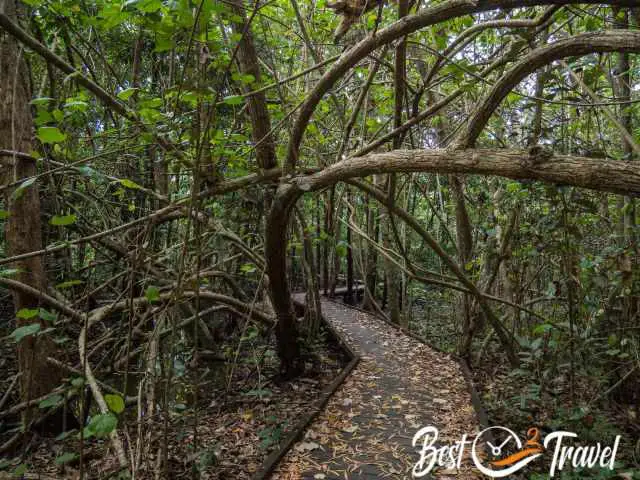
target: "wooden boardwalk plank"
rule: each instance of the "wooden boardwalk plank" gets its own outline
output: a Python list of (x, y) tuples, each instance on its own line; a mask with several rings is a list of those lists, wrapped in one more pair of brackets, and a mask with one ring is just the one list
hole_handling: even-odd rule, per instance
[[(412, 467), (418, 459), (418, 450), (411, 446), (413, 435), (423, 426), (434, 425), (439, 428), (442, 442), (456, 441), (465, 433), (472, 435), (479, 430), (471, 400), (463, 375), (456, 360), (445, 354), (434, 350), (366, 313), (323, 299), (322, 306), (325, 317), (350, 343), (363, 359), (330, 401), (308, 430), (305, 435), (284, 458), (272, 478), (287, 480), (303, 480), (411, 478)], [(434, 472), (436, 478), (478, 478), (469, 468), (460, 471)]]

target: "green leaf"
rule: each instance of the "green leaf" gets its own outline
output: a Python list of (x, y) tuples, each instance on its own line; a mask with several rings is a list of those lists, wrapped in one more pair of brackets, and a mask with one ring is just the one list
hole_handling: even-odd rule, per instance
[(83, 386), (85, 382), (85, 381), (83, 377), (76, 377), (71, 380), (71, 384), (75, 387), (78, 388)]
[(242, 96), (236, 95), (234, 96), (228, 96), (223, 99), (223, 103), (224, 103), (228, 105), (240, 105), (244, 103), (244, 99)]
[(66, 139), (66, 135), (61, 132), (57, 127), (44, 126), (38, 128), (37, 132), (37, 136), (40, 141), (45, 144), (52, 144), (61, 142)]
[(57, 319), (57, 314), (50, 312), (44, 308), (40, 308), (39, 311), (39, 318), (47, 322), (54, 323)]
[(146, 289), (145, 296), (150, 303), (154, 303), (160, 299), (160, 293), (158, 288), (154, 286), (150, 286)]
[(254, 76), (250, 74), (245, 74), (235, 73), (232, 75), (232, 79), (239, 82), (247, 85), (251, 84), (255, 82), (255, 78)]
[(128, 88), (124, 90), (123, 90), (117, 94), (118, 98), (124, 101), (126, 101), (139, 89), (137, 88)]
[(23, 182), (16, 188), (12, 194), (12, 198), (13, 200), (17, 200), (22, 196), (24, 192), (27, 188), (35, 183), (36, 179), (37, 178), (33, 177), (28, 179)]
[(56, 285), (57, 290), (58, 289), (64, 289), (83, 284), (84, 282), (81, 280), (70, 280), (63, 282)]
[(115, 413), (119, 414), (124, 411), (125, 405), (124, 401), (122, 397), (118, 395), (106, 394), (104, 398), (110, 410)]
[(52, 225), (57, 226), (65, 226), (73, 224), (77, 221), (77, 217), (74, 213), (69, 215), (61, 216), (56, 215), (51, 218), (49, 223)]
[(39, 313), (39, 308), (33, 309), (22, 308), (16, 313), (16, 317), (22, 319), (29, 319), (37, 317)]
[(245, 263), (247, 264), (243, 264), (240, 268), (241, 272), (248, 273), (253, 273), (256, 271), (256, 267), (255, 264), (251, 263)]
[(82, 112), (86, 111), (88, 107), (88, 106), (87, 102), (82, 101), (78, 100), (73, 100), (64, 104), (63, 108), (70, 110), (76, 110)]
[(9, 212), (5, 210), (0, 210), (0, 220), (2, 220), (6, 219), (10, 216), (10, 212)]
[(169, 50), (174, 47), (174, 43), (172, 39), (159, 36), (158, 36), (155, 41), (154, 51), (157, 52), (164, 52)]
[(55, 101), (56, 100), (50, 97), (41, 97), (39, 98), (35, 98), (30, 101), (30, 104), (35, 105), (46, 105), (47, 103)]
[(534, 334), (544, 334), (550, 331), (554, 328), (553, 325), (545, 323), (546, 324), (541, 324), (536, 326), (533, 331)]
[(63, 465), (72, 461), (79, 457), (76, 453), (66, 452), (61, 455), (55, 458), (55, 464), (58, 465)]
[(0, 270), (0, 277), (7, 277), (15, 275), (20, 272), (20, 269), (10, 268), (12, 269), (8, 269)]
[(64, 114), (60, 109), (56, 109), (52, 111), (52, 114), (55, 121), (59, 122), (63, 120), (64, 118)]
[(38, 404), (39, 409), (45, 409), (51, 407), (57, 406), (58, 405), (62, 402), (63, 398), (62, 396), (58, 394), (53, 394), (55, 395), (51, 395), (43, 400)]
[(117, 425), (117, 417), (111, 413), (107, 413), (105, 414), (101, 414), (93, 417), (90, 422), (85, 428), (83, 432), (85, 438), (89, 438), (93, 436), (99, 437), (104, 437), (113, 431)]
[(27, 325), (16, 329), (9, 335), (15, 341), (13, 342), (18, 343), (25, 337), (33, 335), (39, 332), (42, 326), (38, 323)]
[(140, 190), (144, 188), (132, 180), (126, 179), (121, 179), (120, 178), (119, 183), (125, 187), (131, 189), (136, 189)]
[(19, 465), (14, 469), (12, 473), (14, 477), (19, 478), (23, 476), (27, 471), (27, 465), (23, 463)]
[(82, 165), (84, 166), (77, 167), (77, 169), (83, 176), (91, 178), (100, 178), (100, 174), (96, 170), (86, 165)]
[(136, 8), (142, 12), (148, 13), (152, 13), (162, 8), (162, 2), (159, 0), (128, 0), (125, 5), (135, 4), (135, 8)]

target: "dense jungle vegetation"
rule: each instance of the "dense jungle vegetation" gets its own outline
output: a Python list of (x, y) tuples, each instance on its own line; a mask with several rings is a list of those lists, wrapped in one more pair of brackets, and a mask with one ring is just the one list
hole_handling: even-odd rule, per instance
[[(640, 8), (634, 0), (393, 0), (321, 0), (0, 0), (0, 219), (4, 232), (0, 240), (0, 475), (33, 478), (179, 478), (249, 478), (310, 401), (339, 373), (346, 359), (320, 318), (322, 294), (359, 306), (426, 338), (430, 343), (467, 361), (491, 422), (523, 430), (533, 424), (579, 432), (584, 439), (606, 442), (622, 434), (620, 467), (630, 479), (640, 463), (640, 214), (635, 197), (640, 193)], [(291, 295), (306, 292), (306, 309)], [(589, 474), (566, 471), (563, 478), (583, 478)]]

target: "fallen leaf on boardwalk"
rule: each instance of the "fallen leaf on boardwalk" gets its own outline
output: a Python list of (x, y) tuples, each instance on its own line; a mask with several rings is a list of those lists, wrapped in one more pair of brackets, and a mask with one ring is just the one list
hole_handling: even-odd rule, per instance
[(248, 421), (250, 421), (253, 417), (253, 411), (250, 410), (245, 412), (242, 415), (243, 420)]
[(320, 446), (320, 445), (314, 442), (301, 442), (295, 446), (295, 450), (302, 452), (307, 451), (311, 451), (321, 447)]
[[(277, 471), (284, 472), (294, 463), (300, 468), (301, 478), (318, 480), (359, 478), (366, 474), (368, 478), (410, 479), (411, 470), (417, 459), (417, 452), (410, 446), (413, 435), (422, 426), (430, 424), (439, 426), (442, 442), (455, 441), (464, 433), (471, 434), (478, 430), (475, 414), (463, 375), (456, 361), (401, 333), (367, 314), (351, 311), (332, 303), (322, 301), (323, 311), (336, 328), (361, 355), (360, 362), (329, 401), (311, 427), (319, 436), (308, 434), (282, 461)], [(431, 473), (440, 480), (465, 480), (477, 478), (474, 471), (463, 466), (460, 470), (443, 470)], [(315, 439), (320, 445), (311, 451), (304, 446)]]

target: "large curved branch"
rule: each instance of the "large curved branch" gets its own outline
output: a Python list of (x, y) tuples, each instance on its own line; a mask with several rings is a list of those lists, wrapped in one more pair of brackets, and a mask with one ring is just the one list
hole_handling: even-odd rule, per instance
[[(640, 195), (640, 167), (625, 162), (569, 156), (549, 156), (531, 155), (525, 151), (493, 150), (440, 150), (406, 151), (401, 150), (344, 160), (312, 175), (296, 177), (279, 186), (268, 217), (265, 244), (265, 253), (274, 309), (277, 315), (280, 338), (288, 339), (295, 338), (296, 320), (292, 309), (286, 271), (287, 228), (291, 210), (295, 203), (305, 192), (323, 189), (341, 181), (377, 174), (392, 173), (427, 172), (496, 175), (516, 179), (531, 179), (572, 185), (613, 192)], [(456, 262), (446, 263), (466, 287), (485, 303), (484, 299), (473, 283), (464, 280), (464, 273), (456, 272)], [(285, 363), (294, 360), (288, 357), (291, 345), (279, 345), (281, 357)], [(440, 248), (437, 242), (428, 242), (433, 249)]]
[(534, 50), (523, 58), (498, 81), (471, 117), (466, 131), (461, 135), (456, 143), (461, 148), (472, 148), (481, 132), (497, 107), (516, 85), (533, 72), (557, 60), (572, 56), (579, 56), (594, 53), (602, 53), (615, 51), (640, 53), (640, 32), (617, 30), (602, 32), (591, 32), (574, 36)]
[[(201, 289), (199, 293), (189, 290), (182, 293), (177, 299), (193, 298), (197, 294), (201, 297), (222, 304), (246, 315), (250, 315), (261, 322), (271, 325), (275, 322), (271, 316), (257, 309), (251, 309), (249, 305), (243, 301), (234, 297)], [(8, 289), (23, 292), (36, 297), (50, 307), (80, 322), (85, 321), (85, 314), (54, 298), (24, 283), (11, 279), (0, 277), (0, 285)], [(92, 310), (88, 313), (90, 326), (103, 319), (112, 312), (129, 308), (130, 300), (126, 299), (121, 301), (103, 306)], [(176, 300), (174, 291), (160, 293), (160, 301), (165, 302)], [(149, 305), (149, 300), (145, 297), (140, 297), (133, 300), (135, 307)]]
[(488, 21), (474, 25), (465, 30), (448, 45), (440, 57), (436, 58), (435, 62), (423, 80), (423, 86), (419, 92), (419, 96), (427, 88), (435, 75), (443, 65), (445, 60), (462, 49), (473, 40), (474, 35), (485, 30), (495, 28), (507, 28), (511, 29), (532, 28), (537, 27), (547, 22), (560, 7), (556, 5), (548, 8), (538, 18), (528, 19), (505, 19)]
[(50, 307), (76, 320), (80, 321), (84, 321), (84, 315), (67, 304), (29, 285), (19, 281), (4, 277), (0, 277), (0, 285), (12, 291), (18, 291), (32, 296), (38, 299)]
[[(148, 214), (112, 228), (56, 245), (46, 247), (43, 249), (0, 259), (0, 266), (28, 258), (44, 255), (69, 248), (69, 246), (97, 240), (103, 237), (128, 230), (145, 222), (151, 222), (157, 224), (184, 217), (187, 213), (177, 211), (186, 206), (192, 199), (190, 195), (182, 198), (167, 206)], [(196, 198), (200, 199), (235, 191), (254, 185), (276, 180), (281, 174), (281, 169), (275, 168), (262, 173), (250, 174), (240, 178), (223, 182), (200, 193)]]
[(518, 360), (514, 346), (515, 343), (513, 337), (501, 322), (490, 307), (484, 295), (468, 277), (458, 263), (450, 256), (446, 253), (439, 243), (418, 221), (415, 217), (409, 214), (403, 209), (389, 202), (387, 196), (380, 190), (362, 181), (355, 181), (350, 182), (384, 205), (392, 213), (398, 216), (409, 225), (440, 258), (443, 262), (457, 278), (471, 293), (476, 299), (482, 310), (494, 329), (503, 346), (512, 365), (518, 365)]
[(434, 149), (430, 150), (397, 150), (385, 153), (379, 153), (345, 160), (335, 164), (318, 173), (292, 178), (290, 185), (301, 191), (312, 191), (327, 187), (338, 182), (357, 177), (364, 177), (375, 174), (392, 173), (427, 172), (447, 174), (470, 174), (493, 175), (522, 180), (535, 180), (568, 185), (615, 193), (640, 195), (640, 166), (611, 160), (561, 155), (538, 155), (523, 150), (489, 149), (471, 149), (465, 150)]
[(300, 110), (292, 130), (284, 172), (289, 173), (293, 171), (297, 162), (299, 148), (305, 131), (311, 117), (321, 99), (347, 71), (368, 55), (378, 48), (422, 28), (462, 16), (500, 8), (504, 9), (525, 7), (541, 5), (564, 5), (580, 3), (587, 4), (615, 4), (621, 6), (633, 6), (637, 5), (637, 0), (585, 0), (581, 1), (565, 0), (451, 0), (403, 18), (376, 33), (367, 37), (345, 52), (341, 57), (322, 77), (307, 97)]
[[(254, 318), (268, 325), (274, 324), (274, 319), (267, 314), (254, 308), (252, 309), (250, 305), (240, 300), (230, 296), (202, 289), (198, 292), (191, 290), (180, 292), (177, 296), (174, 291), (161, 292), (158, 301), (163, 302), (170, 302), (185, 299), (193, 298), (196, 296), (229, 306), (245, 315), (249, 315)], [(131, 300), (127, 299), (108, 304), (93, 310), (89, 314), (88, 323), (89, 327), (100, 321), (113, 312), (130, 308)], [(149, 305), (149, 301), (147, 297), (139, 297), (133, 299), (134, 308)]]

